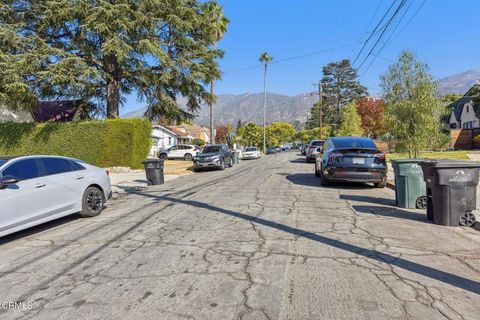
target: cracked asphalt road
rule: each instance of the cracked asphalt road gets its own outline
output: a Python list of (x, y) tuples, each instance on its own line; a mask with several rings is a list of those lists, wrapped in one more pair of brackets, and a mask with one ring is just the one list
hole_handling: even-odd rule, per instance
[(23, 301), (33, 303), (29, 310), (0, 310), (0, 319), (285, 319), (480, 319), (480, 233), (472, 229), (443, 227), (428, 223), (424, 212), (394, 208), (394, 192), (388, 189), (375, 189), (366, 185), (338, 185), (323, 189), (313, 174), (313, 165), (305, 163), (296, 152), (287, 152), (252, 161), (245, 161), (231, 169), (185, 176), (161, 186), (132, 190), (113, 199), (102, 215), (88, 219), (70, 217), (0, 239), (0, 302)]

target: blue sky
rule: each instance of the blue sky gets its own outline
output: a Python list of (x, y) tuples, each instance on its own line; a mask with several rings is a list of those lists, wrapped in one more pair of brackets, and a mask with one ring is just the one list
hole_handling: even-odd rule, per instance
[[(312, 84), (320, 80), (322, 65), (345, 58), (353, 60), (365, 40), (391, 4), (393, 0), (236, 0), (220, 0), (230, 21), (229, 30), (218, 46), (225, 51), (225, 58), (219, 62), (224, 73), (223, 78), (216, 83), (216, 93), (239, 94), (249, 92), (261, 92), (263, 88), (263, 70), (258, 61), (259, 54), (267, 50), (274, 58), (268, 73), (268, 91), (290, 95), (300, 94), (314, 90)], [(480, 0), (408, 0), (404, 9), (412, 3), (405, 17), (395, 32), (369, 69), (365, 71), (372, 58), (368, 59), (360, 70), (361, 83), (367, 87), (370, 93), (379, 92), (379, 75), (386, 71), (389, 64), (393, 63), (403, 49), (413, 50), (418, 58), (428, 64), (431, 72), (435, 77), (440, 78), (471, 69), (480, 69), (480, 42), (478, 36), (480, 28)], [(132, 95), (121, 110), (121, 114), (143, 107)], [(410, 19), (421, 5), (422, 6), (414, 18)], [(356, 65), (364, 59), (362, 55)], [(390, 31), (396, 25), (393, 21)], [(388, 31), (384, 39), (390, 35)]]

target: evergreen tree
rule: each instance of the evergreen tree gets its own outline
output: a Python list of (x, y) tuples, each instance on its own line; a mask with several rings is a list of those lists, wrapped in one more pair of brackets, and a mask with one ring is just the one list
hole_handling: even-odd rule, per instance
[(335, 113), (331, 115), (332, 119), (332, 122), (338, 124), (341, 119), (341, 114), (340, 109), (349, 103), (367, 94), (367, 90), (359, 82), (357, 72), (351, 65), (349, 60), (345, 59), (340, 61), (330, 63), (323, 67), (323, 76), (322, 80), (325, 97), (323, 100), (324, 112), (334, 109)]
[(344, 107), (342, 111), (342, 121), (339, 127), (337, 135), (340, 136), (360, 136), (364, 135), (364, 131), (362, 127), (362, 123), (361, 118), (357, 110), (355, 102), (351, 102)]
[(217, 30), (208, 9), (213, 1), (204, 2), (197, 0), (104, 1), (82, 0), (3, 0), (0, 5), (0, 99), (6, 100), (15, 108), (32, 108), (39, 99), (78, 98), (97, 104), (111, 119), (119, 116), (119, 107), (126, 95), (136, 92), (139, 98), (150, 106), (149, 114), (181, 119), (190, 116), (179, 108), (175, 98), (180, 95), (186, 97), (189, 111), (196, 111), (202, 102), (210, 102), (213, 98), (206, 89), (207, 85), (221, 76), (215, 58), (222, 57), (222, 52), (214, 48), (215, 40), (212, 36)]

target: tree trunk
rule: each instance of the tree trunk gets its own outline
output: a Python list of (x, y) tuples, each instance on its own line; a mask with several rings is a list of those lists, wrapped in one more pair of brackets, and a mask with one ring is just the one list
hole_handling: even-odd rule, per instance
[(107, 72), (107, 118), (114, 119), (119, 117), (120, 93), (120, 82), (118, 77), (119, 69), (118, 61), (115, 55), (109, 55), (104, 57), (104, 65)]
[(107, 87), (107, 118), (112, 119), (114, 119), (119, 118), (119, 114), (120, 94), (120, 84), (118, 80), (114, 79), (110, 79), (108, 82)]
[[(213, 117), (213, 102), (210, 102), (210, 112), (209, 116), (210, 124), (210, 142), (211, 144), (215, 144), (215, 137)], [(213, 97), (214, 91), (214, 82), (212, 81), (210, 85), (210, 92), (212, 97)]]

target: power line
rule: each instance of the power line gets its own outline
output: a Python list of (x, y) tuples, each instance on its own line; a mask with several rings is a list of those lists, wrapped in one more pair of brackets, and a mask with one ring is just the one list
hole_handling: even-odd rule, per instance
[(408, 0), (402, 0), (394, 13), (390, 18), (387, 24), (378, 38), (370, 50), (367, 55), (363, 60), (359, 67), (356, 69), (358, 70), (360, 69), (372, 53), (380, 41), (391, 23), (398, 14), (406, 2)]
[(390, 11), (393, 6), (397, 0), (394, 0), (390, 6), (381, 19), (371, 33), (369, 37), (365, 40), (363, 45), (362, 47), (355, 58), (352, 64), (352, 66), (354, 65), (360, 56), (366, 46), (370, 40), (375, 34), (376, 31), (379, 27)]
[[(269, 63), (270, 64), (268, 65), (281, 63), (289, 61), (294, 60), (300, 59), (305, 57), (312, 56), (327, 52), (333, 51), (350, 47), (356, 44), (358, 44), (358, 40), (357, 42), (350, 43), (342, 46), (340, 46), (329, 48), (300, 55), (289, 57), (283, 59), (277, 60), (275, 60)], [(257, 64), (247, 67), (238, 69), (234, 69), (229, 71), (224, 72), (223, 74), (230, 74), (244, 71), (261, 67), (263, 65), (259, 64)]]
[(385, 41), (383, 45), (378, 52), (374, 56), (374, 58), (364, 71), (360, 77), (361, 78), (362, 78), (372, 65), (379, 56), (379, 55), (386, 45), (390, 44), (401, 32), (403, 32), (413, 19), (416, 16), (423, 6), (427, 0), (423, 0), (423, 1), (412, 16), (401, 30), (396, 35), (390, 42), (390, 40), (398, 27), (403, 19), (406, 15), (407, 11), (409, 10), (413, 3), (413, 0), (397, 24), (387, 40)]

